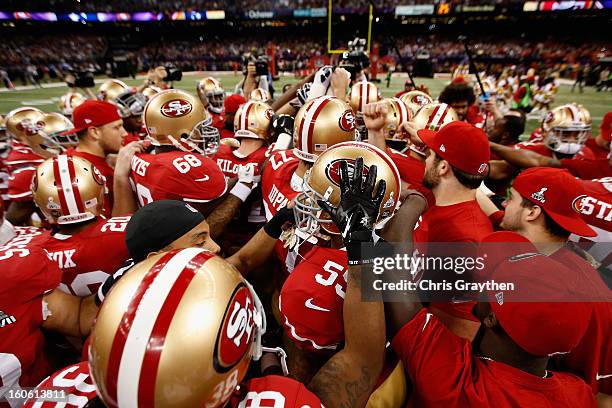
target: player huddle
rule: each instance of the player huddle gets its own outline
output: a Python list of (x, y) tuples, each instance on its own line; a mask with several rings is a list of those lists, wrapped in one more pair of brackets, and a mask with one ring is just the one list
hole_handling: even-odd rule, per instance
[[(529, 141), (518, 143), (525, 123), (524, 110), (478, 94), (465, 78), (455, 79), (437, 99), (425, 90), (408, 89), (392, 98), (382, 98), (373, 82), (352, 79), (344, 68), (325, 66), (273, 99), (268, 89), (257, 87), (254, 67), (250, 66), (240, 91), (229, 96), (214, 77), (201, 79), (194, 94), (164, 87), (154, 74), (138, 89), (114, 79), (106, 82), (89, 98), (72, 91), (61, 98), (58, 114), (24, 106), (7, 113), (0, 131), (0, 277), (0, 406), (217, 407), (269, 407), (606, 406), (612, 402), (612, 358), (609, 340), (612, 324), (611, 261), (612, 223), (611, 112), (606, 114), (598, 131), (592, 129), (590, 113), (577, 103), (550, 108), (551, 98), (539, 101), (548, 113)], [(399, 299), (361, 299), (375, 258), (400, 254), (441, 255), (439, 243), (467, 243), (476, 251), (487, 243), (504, 246), (484, 267), (487, 278), (524, 284), (544, 301), (510, 302), (511, 293), (495, 292), (489, 302), (472, 298), (424, 301), (420, 292), (404, 289)], [(401, 275), (391, 267), (380, 278), (391, 281)], [(426, 272), (411, 279), (438, 279)]]

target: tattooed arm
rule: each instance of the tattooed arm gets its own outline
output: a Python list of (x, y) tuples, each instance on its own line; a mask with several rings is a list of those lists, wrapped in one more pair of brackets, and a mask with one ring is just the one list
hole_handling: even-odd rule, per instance
[(324, 405), (331, 408), (340, 407), (352, 408), (365, 406), (371, 393), (375, 386), (381, 372), (384, 360), (385, 340), (385, 325), (383, 305), (381, 301), (366, 302), (361, 300), (361, 273), (371, 273), (370, 268), (358, 266), (350, 266), (346, 295), (343, 308), (345, 340), (345, 347), (328, 361), (318, 372), (308, 386), (321, 400)]

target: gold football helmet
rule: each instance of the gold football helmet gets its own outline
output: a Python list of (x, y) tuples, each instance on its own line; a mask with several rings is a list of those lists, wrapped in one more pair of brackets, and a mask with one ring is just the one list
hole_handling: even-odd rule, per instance
[(59, 111), (64, 115), (68, 116), (72, 115), (75, 108), (82, 103), (86, 101), (86, 99), (81, 93), (75, 92), (68, 92), (60, 97), (58, 104)]
[(569, 155), (574, 155), (580, 151), (590, 136), (592, 123), (590, 112), (581, 105), (573, 103), (569, 103), (555, 108), (547, 113), (542, 123), (544, 143), (548, 148), (558, 153)]
[(404, 102), (410, 111), (413, 117), (416, 113), (422, 106), (433, 103), (433, 100), (430, 95), (422, 91), (414, 90), (403, 94), (398, 98)]
[(361, 112), (364, 106), (370, 103), (374, 103), (380, 101), (380, 95), (376, 85), (370, 82), (365, 81), (361, 81), (354, 84), (351, 88), (349, 96), (349, 102), (351, 107), (355, 113)]
[(172, 145), (178, 149), (185, 151), (193, 151), (210, 156), (214, 155), (219, 148), (220, 136), (218, 129), (211, 126), (212, 118), (199, 99), (188, 93), (180, 90), (170, 89), (161, 92), (153, 96), (147, 103), (144, 109), (143, 118), (144, 125), (151, 141), (154, 146), (167, 145)]
[(400, 130), (400, 126), (403, 122), (411, 120), (412, 116), (406, 105), (398, 98), (386, 98), (382, 101), (387, 107), (387, 114), (385, 118), (385, 123), (382, 129), (382, 131), (386, 140), (405, 140), (403, 133)]
[(258, 139), (268, 141), (271, 120), (275, 112), (264, 102), (250, 100), (239, 107), (234, 119), (234, 135), (235, 139), (246, 138)]
[(256, 88), (251, 91), (249, 100), (265, 102), (266, 103), (272, 100), (271, 94), (268, 90), (261, 88)]
[(89, 352), (90, 370), (100, 397), (107, 407), (223, 407), (244, 377), (252, 359), (259, 359), (261, 352), (261, 336), (265, 331), (265, 314), (256, 294), (250, 285), (233, 266), (211, 252), (196, 247), (162, 253), (148, 258), (135, 266), (116, 283), (102, 304), (91, 337)]
[(58, 145), (65, 149), (69, 147), (76, 146), (78, 143), (78, 138), (76, 134), (70, 134), (62, 136), (62, 133), (74, 128), (73, 123), (68, 118), (61, 114), (56, 112), (54, 112), (45, 114), (43, 119), (44, 125), (38, 133), (45, 141), (51, 141), (54, 146)]
[(33, 200), (50, 224), (71, 224), (93, 219), (102, 213), (104, 206), (105, 179), (94, 165), (85, 159), (75, 156), (60, 155), (56, 157), (48, 159), (37, 167), (32, 183)]
[(224, 105), (225, 93), (219, 81), (212, 77), (207, 77), (201, 80), (200, 80), (197, 86), (197, 92), (200, 99), (204, 105), (210, 105), (208, 107), (212, 112), (219, 113), (223, 112)]
[(0, 116), (0, 157), (4, 158), (7, 155), (10, 148), (9, 144), (10, 138), (10, 137), (6, 131), (6, 118), (1, 115)]
[(348, 161), (350, 174), (354, 170), (353, 166), (357, 158), (362, 157), (364, 161), (364, 176), (366, 176), (369, 168), (373, 165), (377, 166), (377, 185), (379, 180), (386, 180), (386, 190), (377, 221), (378, 226), (394, 214), (399, 205), (398, 199), (401, 190), (400, 175), (393, 161), (386, 153), (372, 145), (361, 142), (342, 142), (328, 149), (320, 155), (313, 165), (307, 172), (304, 178), (303, 191), (296, 197), (295, 206), (296, 227), (304, 234), (316, 234), (321, 228), (329, 234), (340, 234), (334, 223), (318, 204), (317, 200), (326, 200), (336, 207), (340, 201), (340, 186), (339, 165), (342, 160)]
[(100, 86), (98, 90), (98, 99), (109, 102), (114, 103), (115, 99), (121, 94), (130, 89), (128, 85), (121, 81), (116, 79), (109, 79)]
[(142, 90), (142, 94), (147, 98), (147, 100), (151, 98), (158, 93), (162, 92), (162, 89), (156, 86), (154, 86), (150, 85), (152, 86), (148, 86)]
[[(454, 109), (447, 104), (443, 103), (433, 103), (422, 106), (417, 112), (412, 121), (417, 130), (426, 129), (437, 131), (446, 124), (460, 120)], [(416, 144), (412, 143), (409, 149), (423, 156), (426, 154), (427, 146), (423, 144)]]
[(294, 152), (298, 158), (310, 162), (314, 162), (318, 156), (332, 146), (342, 142), (355, 141), (355, 114), (347, 103), (335, 97), (329, 96), (321, 96), (309, 101), (301, 107), (295, 118), (293, 137)]
[[(30, 147), (36, 154), (46, 158), (55, 156), (63, 151), (63, 148), (57, 141), (47, 137), (49, 133), (41, 132), (46, 125), (46, 115), (41, 111), (36, 108), (30, 107), (22, 107), (9, 112), (6, 118), (7, 133), (19, 142)], [(57, 122), (51, 118), (53, 125), (48, 129), (57, 129)]]

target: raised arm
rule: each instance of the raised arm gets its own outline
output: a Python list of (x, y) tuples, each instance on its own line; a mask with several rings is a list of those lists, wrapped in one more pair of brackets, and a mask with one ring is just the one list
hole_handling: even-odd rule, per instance
[(490, 150), (498, 155), (510, 164), (520, 168), (539, 167), (560, 167), (561, 163), (557, 159), (541, 155), (532, 151), (510, 147), (491, 142), (490, 145)]

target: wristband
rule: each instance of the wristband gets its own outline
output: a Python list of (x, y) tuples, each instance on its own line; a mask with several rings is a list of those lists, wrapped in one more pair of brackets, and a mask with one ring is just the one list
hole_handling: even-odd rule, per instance
[(243, 202), (247, 199), (250, 194), (252, 190), (252, 188), (244, 184), (244, 183), (239, 182), (234, 185), (234, 186), (230, 191), (230, 193), (238, 198)]
[(264, 230), (271, 238), (279, 239), (283, 231), (282, 228), (285, 223), (288, 222), (294, 221), (294, 217), (293, 210), (285, 207), (280, 209), (275, 216), (271, 218), (269, 222), (264, 225)]

